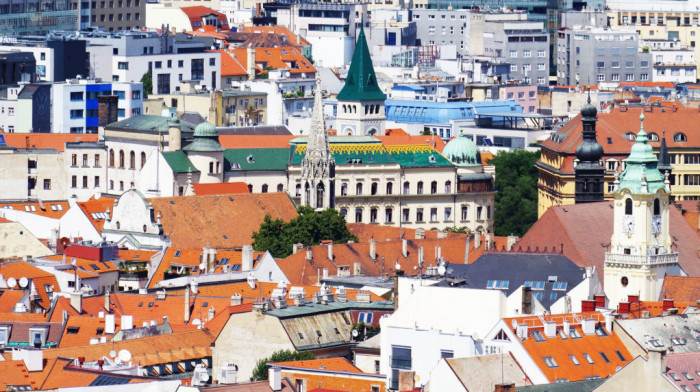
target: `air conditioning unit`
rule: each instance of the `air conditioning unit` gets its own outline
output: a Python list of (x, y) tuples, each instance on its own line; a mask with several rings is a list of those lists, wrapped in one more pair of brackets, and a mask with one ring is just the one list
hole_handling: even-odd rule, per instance
[(219, 384), (236, 384), (237, 366), (232, 363), (225, 363), (222, 368), (221, 372), (221, 376), (219, 380)]

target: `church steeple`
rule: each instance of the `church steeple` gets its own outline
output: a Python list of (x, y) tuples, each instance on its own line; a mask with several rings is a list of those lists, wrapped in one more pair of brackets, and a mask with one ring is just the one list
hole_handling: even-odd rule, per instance
[(575, 166), (575, 203), (581, 203), (604, 201), (604, 175), (605, 169), (600, 162), (603, 156), (603, 149), (596, 139), (596, 132), (597, 110), (591, 103), (589, 90), (588, 103), (581, 109), (583, 128), (582, 134), (583, 138), (581, 143), (577, 148), (575, 153), (579, 163)]
[[(335, 127), (341, 136), (353, 135), (357, 136), (372, 135), (383, 135), (385, 128), (385, 105), (386, 96), (379, 87), (373, 67), (372, 61), (362, 25), (359, 32), (355, 48), (344, 86), (337, 96), (338, 103)], [(361, 23), (364, 25), (364, 18)]]
[(302, 171), (301, 175), (302, 185), (301, 204), (324, 209), (334, 207), (334, 186), (335, 164), (330, 148), (323, 110), (322, 93), (319, 74), (316, 76), (316, 87), (310, 133), (308, 139), (305, 156), (302, 160)]
[(626, 188), (635, 194), (646, 193), (651, 194), (655, 193), (657, 189), (665, 189), (664, 176), (657, 168), (658, 160), (654, 154), (652, 148), (648, 143), (648, 139), (643, 125), (644, 119), (643, 112), (640, 116), (640, 130), (637, 135), (636, 139), (636, 143), (632, 146), (629, 157), (625, 159), (626, 166), (625, 170), (620, 177), (620, 183), (616, 191), (620, 191)]
[(665, 131), (663, 131), (661, 143), (658, 156), (658, 162), (657, 167), (659, 171), (663, 174), (667, 173), (671, 174), (673, 168), (670, 162), (670, 157), (667, 150), (667, 146), (665, 136)]

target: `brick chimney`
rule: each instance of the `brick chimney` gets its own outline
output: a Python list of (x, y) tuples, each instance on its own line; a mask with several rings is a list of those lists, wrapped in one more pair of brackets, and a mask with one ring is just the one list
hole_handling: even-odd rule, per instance
[(256, 69), (255, 64), (255, 48), (251, 45), (247, 47), (247, 57), (246, 68), (249, 80), (254, 80), (255, 78)]
[(402, 251), (403, 257), (407, 258), (408, 256), (408, 240), (406, 239), (402, 239)]
[(494, 390), (494, 392), (514, 392), (515, 390), (515, 384), (496, 384)]
[(663, 299), (662, 304), (662, 310), (665, 312), (672, 308), (674, 308), (674, 300), (672, 299)]
[(251, 271), (253, 268), (253, 248), (252, 246), (248, 244), (249, 245), (244, 245), (242, 249), (242, 270), (245, 271)]

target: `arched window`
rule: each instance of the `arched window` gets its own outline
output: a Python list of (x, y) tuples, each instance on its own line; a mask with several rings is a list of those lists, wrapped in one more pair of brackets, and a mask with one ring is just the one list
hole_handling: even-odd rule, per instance
[(347, 105), (343, 104), (342, 107), (343, 113), (347, 113)]
[(653, 215), (660, 215), (660, 201), (659, 199), (655, 199), (654, 202), (653, 211)]
[(135, 169), (136, 163), (135, 153), (136, 152), (132, 151), (130, 153), (130, 164), (129, 168), (131, 169)]
[(636, 139), (636, 134), (633, 133), (633, 132), (629, 132), (625, 134), (625, 137), (630, 141), (635, 141)]
[(341, 196), (346, 196), (348, 192), (348, 184), (346, 183), (342, 183), (341, 186)]
[(625, 201), (625, 215), (632, 215), (633, 211), (633, 204), (632, 199), (628, 198)]
[(685, 134), (678, 132), (680, 133), (676, 133), (673, 137), (673, 141), (676, 142), (687, 142), (687, 138)]
[(141, 167), (142, 169), (145, 165), (146, 161), (146, 156), (145, 152), (141, 152)]
[(297, 197), (301, 196), (301, 184), (296, 184), (295, 191), (296, 198)]
[(365, 115), (367, 115), (369, 113), (370, 105), (365, 105), (364, 107)]
[(436, 194), (437, 192), (437, 181), (433, 181), (431, 182), (431, 186), (430, 193), (432, 194)]
[(419, 181), (417, 185), (417, 194), (423, 194), (423, 182), (421, 181)]
[(253, 191), (253, 186), (252, 184), (248, 184), (247, 186), (248, 188), (248, 190), (251, 194)]
[(403, 194), (405, 195), (409, 194), (410, 188), (410, 183), (407, 181), (403, 183)]
[(386, 185), (386, 193), (387, 195), (391, 195), (393, 191), (393, 184), (392, 182), (388, 182)]
[(362, 216), (363, 212), (362, 208), (356, 208), (355, 215), (355, 222), (360, 223), (362, 223)]
[(110, 180), (109, 185), (109, 189), (112, 190), (114, 189), (114, 180)]
[(267, 193), (268, 191), (268, 186), (267, 184), (263, 184), (262, 187), (262, 193)]
[(124, 168), (125, 166), (125, 155), (123, 150), (120, 150), (119, 155), (119, 166), (120, 168)]
[(371, 195), (376, 195), (378, 191), (378, 184), (377, 182), (373, 182), (371, 185)]
[(184, 188), (183, 186), (179, 186), (178, 190), (178, 194), (179, 196), (183, 196), (184, 194)]
[(357, 183), (356, 186), (356, 195), (362, 195), (362, 191), (363, 185), (362, 183)]
[(277, 192), (283, 192), (284, 188), (283, 183), (282, 185), (281, 183), (277, 185)]
[(347, 208), (341, 208), (340, 210), (340, 214), (344, 216), (345, 218), (347, 215)]
[(651, 142), (658, 142), (659, 140), (659, 135), (653, 132), (649, 132), (651, 133), (647, 134), (648, 140)]
[(445, 182), (445, 192), (446, 194), (450, 194), (451, 192), (451, 180), (450, 182), (449, 180)]
[(110, 167), (114, 167), (115, 157), (114, 150), (112, 149), (110, 149), (109, 154), (109, 165)]
[(376, 105), (375, 106), (375, 113), (378, 114), (380, 113), (380, 105), (378, 104)]

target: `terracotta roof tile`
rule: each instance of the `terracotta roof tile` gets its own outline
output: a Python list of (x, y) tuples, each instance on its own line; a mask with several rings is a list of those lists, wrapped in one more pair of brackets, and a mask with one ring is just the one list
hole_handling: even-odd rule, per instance
[(287, 37), (286, 41), (291, 45), (297, 44), (298, 41), (302, 46), (306, 46), (311, 45), (304, 37), (298, 36), (292, 32), (287, 28), (283, 26), (246, 26), (240, 31), (246, 33), (251, 33), (255, 35), (272, 35), (281, 36), (283, 35)]
[(61, 218), (69, 209), (69, 203), (66, 201), (45, 201), (41, 202), (0, 202), (0, 208), (10, 208), (18, 211), (22, 211), (50, 218), (57, 219)]
[(203, 6), (192, 6), (188, 7), (180, 7), (183, 13), (189, 18), (192, 28), (196, 28), (201, 27), (194, 24), (202, 22), (202, 17), (206, 15), (216, 15), (217, 20), (220, 24), (219, 26), (221, 29), (228, 30), (228, 20), (226, 15), (207, 7)]
[[(623, 367), (633, 358), (623, 343), (615, 333), (604, 329), (604, 316), (598, 312), (585, 313), (522, 317), (503, 319), (510, 327), (515, 319), (518, 324), (528, 324), (528, 337), (520, 343), (551, 383), (558, 379), (567, 379), (571, 381), (580, 381), (592, 376), (606, 378), (615, 372), (618, 366)], [(541, 318), (547, 321), (553, 321), (557, 323), (557, 328), (561, 329), (564, 320), (571, 322), (570, 327), (576, 329), (581, 338), (571, 338), (563, 339), (559, 332), (554, 338), (546, 338)], [(588, 335), (584, 334), (581, 328), (581, 320), (592, 318), (599, 324), (606, 336), (600, 336), (595, 333)], [(534, 329), (544, 336), (544, 341), (536, 341), (531, 334)], [(549, 356), (554, 359), (556, 366), (551, 367), (542, 359)], [(583, 355), (588, 354), (592, 360), (592, 365)], [(579, 365), (574, 363), (570, 355), (574, 355)], [(619, 359), (618, 350), (625, 360)]]
[(335, 371), (354, 373), (364, 373), (363, 371), (356, 367), (346, 359), (338, 357), (339, 358), (330, 358), (307, 360), (294, 361), (271, 363), (272, 365), (276, 365), (285, 368), (308, 369), (318, 370)]
[[(72, 316), (67, 320), (59, 346), (59, 348), (89, 345), (91, 338), (107, 337), (109, 341), (113, 336), (104, 334), (105, 319), (91, 316)], [(115, 317), (115, 323), (120, 326), (120, 321)], [(121, 328), (117, 327), (115, 333)]]
[[(234, 196), (195, 196), (164, 198), (154, 198), (148, 199), (153, 206), (155, 215), (161, 214), (161, 221), (164, 233), (169, 236), (171, 241), (174, 246), (185, 248), (201, 248), (205, 246), (224, 249), (228, 248), (241, 247), (252, 242), (252, 234), (259, 229), (260, 224), (266, 215), (270, 215), (273, 219), (279, 218), (288, 221), (297, 216), (297, 212), (293, 202), (286, 193), (278, 193), (252, 194), (238, 194)], [(197, 233), (196, 237), (191, 233)]]
[(31, 380), (29, 374), (23, 361), (5, 360), (0, 362), (0, 374), (3, 374), (0, 378), (0, 389), (10, 391), (8, 390), (13, 390), (7, 386), (14, 387), (30, 386), (34, 389), (38, 389), (38, 386), (34, 385)]
[(666, 377), (679, 391), (684, 390), (695, 390), (699, 389), (695, 386), (699, 384), (698, 378), (700, 377), (700, 353), (696, 352), (689, 352), (687, 353), (669, 353), (666, 357), (666, 362), (667, 370), (665, 373)]
[(247, 75), (245, 63), (241, 63), (232, 53), (222, 50), (219, 50), (221, 61), (221, 74), (222, 78), (224, 77), (237, 76), (243, 76)]
[(247, 184), (244, 182), (229, 182), (229, 183), (193, 184), (194, 191), (195, 195), (222, 195), (229, 194), (246, 193), (250, 193)]
[[(630, 313), (625, 316), (628, 319), (641, 318), (643, 317), (642, 312), (649, 312), (649, 316), (652, 317), (664, 316), (668, 314), (664, 309), (663, 302), (661, 301), (641, 301), (630, 304)], [(674, 300), (674, 304), (673, 307), (678, 308), (678, 313), (681, 314), (690, 306), (694, 307), (697, 306), (696, 301), (691, 301), (683, 302)]]
[(446, 143), (441, 138), (421, 135), (393, 135), (389, 136), (374, 136), (375, 138), (380, 140), (384, 146), (393, 145), (429, 145), (439, 152), (441, 153)]
[(15, 305), (25, 296), (26, 292), (25, 290), (11, 290), (6, 290), (0, 291), (0, 313), (9, 313), (15, 311)]
[[(256, 73), (260, 74), (268, 67), (287, 70), (292, 74), (301, 73), (315, 73), (317, 69), (303, 56), (301, 48), (289, 46), (287, 47), (261, 47), (255, 48)], [(244, 66), (247, 62), (247, 48), (240, 48), (226, 51), (239, 65)], [(222, 74), (222, 76), (227, 76), (224, 72), (241, 72), (236, 68), (235, 63), (229, 63), (234, 67), (230, 69), (222, 69)], [(239, 75), (239, 73), (233, 73), (230, 75)]]
[[(541, 216), (517, 243), (513, 249), (526, 251), (529, 247), (532, 252), (538, 249), (542, 251), (546, 245), (549, 249), (563, 247), (563, 254), (577, 265), (581, 267), (595, 267), (602, 282), (603, 274), (604, 254), (611, 239), (613, 231), (613, 202), (600, 202), (583, 204), (551, 207)], [(697, 252), (700, 247), (700, 238), (694, 230), (683, 218), (680, 212), (674, 208), (669, 208), (671, 235), (677, 238), (676, 243), (679, 256), (679, 262), (684, 271), (691, 276), (700, 276), (700, 257)]]
[(132, 250), (120, 249), (118, 252), (119, 259), (126, 261), (142, 261), (146, 262), (150, 261), (151, 257), (158, 252), (154, 251), (138, 250)]
[(90, 220), (97, 231), (101, 233), (102, 231), (105, 219), (101, 215), (109, 210), (109, 217), (111, 217), (111, 211), (113, 210), (116, 199), (107, 196), (96, 199), (92, 198), (87, 201), (77, 203), (78, 207), (82, 210), (86, 217)]
[(0, 315), (0, 321), (5, 322), (12, 322), (16, 321), (27, 322), (42, 322), (46, 321), (46, 315), (42, 313), (31, 313), (27, 312), (23, 313), (1, 312)]
[(222, 146), (227, 149), (267, 148), (289, 148), (291, 140), (297, 138), (297, 135), (219, 135), (219, 141)]
[(55, 290), (59, 290), (60, 287), (54, 275), (34, 266), (27, 262), (10, 262), (8, 263), (0, 264), (0, 274), (6, 279), (13, 277), (18, 281), (23, 277), (30, 279), (33, 283), (40, 298), (40, 306), (45, 309), (50, 308), (50, 301), (46, 290), (46, 286), (53, 286)]
[(48, 317), (50, 317), (48, 321), (53, 322), (63, 322), (63, 311), (67, 311), (69, 316), (79, 316), (80, 314), (71, 306), (69, 298), (63, 297), (62, 296), (57, 299), (56, 304), (53, 309), (51, 313)]
[[(393, 240), (397, 240), (402, 236), (406, 239), (414, 239), (415, 237), (416, 229), (408, 228), (401, 229), (397, 227), (359, 223), (347, 223), (348, 228), (351, 233), (358, 237), (359, 242), (366, 242), (373, 238), (377, 239), (378, 241)], [(437, 239), (438, 233), (440, 232), (433, 230), (425, 230), (424, 233), (425, 238), (430, 239)], [(446, 232), (447, 238), (460, 238), (466, 241), (467, 234), (454, 233)]]
[(64, 151), (66, 142), (98, 142), (98, 134), (81, 134), (59, 133), (2, 133), (5, 139), (5, 143), (9, 146), (21, 149), (54, 149), (58, 151)]
[(666, 275), (661, 289), (659, 301), (666, 298), (673, 299), (674, 301), (685, 302), (694, 302), (700, 299), (700, 277), (692, 277), (674, 276)]
[[(98, 262), (94, 260), (77, 257), (66, 257), (65, 263), (68, 264), (75, 260), (78, 268), (78, 274), (82, 277), (94, 277), (97, 275), (104, 273), (118, 271), (118, 267), (114, 263), (110, 261)], [(63, 262), (64, 256), (62, 255), (55, 255), (51, 256), (45, 256), (40, 258), (40, 259), (58, 262)]]

